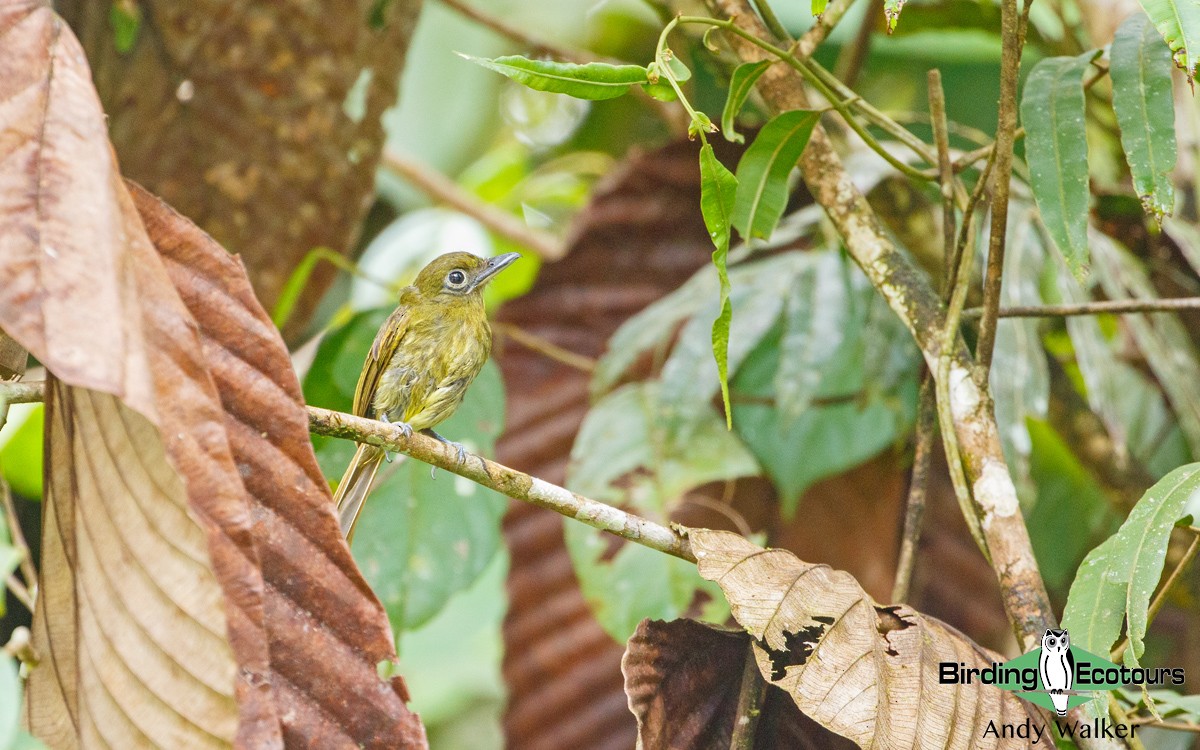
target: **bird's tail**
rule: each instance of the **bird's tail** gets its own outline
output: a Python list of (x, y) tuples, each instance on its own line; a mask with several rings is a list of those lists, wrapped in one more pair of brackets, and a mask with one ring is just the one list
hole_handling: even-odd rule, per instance
[(338, 511), (340, 528), (348, 543), (352, 538), (357, 520), (377, 472), (386, 454), (384, 450), (367, 444), (360, 444), (337, 489), (334, 498)]

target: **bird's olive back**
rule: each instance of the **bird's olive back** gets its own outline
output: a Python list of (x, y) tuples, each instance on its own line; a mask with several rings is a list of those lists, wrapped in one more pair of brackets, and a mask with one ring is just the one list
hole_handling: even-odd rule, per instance
[(473, 279), (487, 267), (487, 260), (468, 252), (452, 252), (437, 257), (421, 270), (413, 284), (423, 296), (430, 299), (442, 293), (453, 294), (467, 294), (473, 291)]

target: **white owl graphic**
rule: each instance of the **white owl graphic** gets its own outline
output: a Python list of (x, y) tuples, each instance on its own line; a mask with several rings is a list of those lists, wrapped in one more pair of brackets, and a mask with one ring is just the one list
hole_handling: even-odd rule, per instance
[(1049, 693), (1058, 716), (1065, 716), (1074, 674), (1074, 659), (1069, 649), (1070, 639), (1067, 631), (1047, 629), (1041, 640), (1041, 652), (1039, 660), (1039, 670), (1043, 689)]

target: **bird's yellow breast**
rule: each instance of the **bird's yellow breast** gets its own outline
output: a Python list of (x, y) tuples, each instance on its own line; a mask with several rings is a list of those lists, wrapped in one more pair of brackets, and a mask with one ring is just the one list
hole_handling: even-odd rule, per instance
[(465, 304), (446, 310), (430, 310), (433, 314), (414, 315), (408, 322), (408, 327), (380, 377), (373, 404), (376, 415), (385, 415), (389, 421), (405, 421), (417, 430), (431, 428), (448, 418), (459, 406), (467, 388), (482, 368), (490, 353), (491, 333), (482, 304)]

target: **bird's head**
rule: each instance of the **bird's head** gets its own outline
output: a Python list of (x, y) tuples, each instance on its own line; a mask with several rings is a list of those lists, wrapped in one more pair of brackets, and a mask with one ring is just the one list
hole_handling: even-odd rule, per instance
[(443, 295), (450, 299), (458, 298), (480, 293), (490, 279), (521, 256), (517, 253), (509, 253), (486, 259), (468, 252), (451, 252), (437, 257), (421, 270), (413, 283), (424, 298), (431, 300)]

